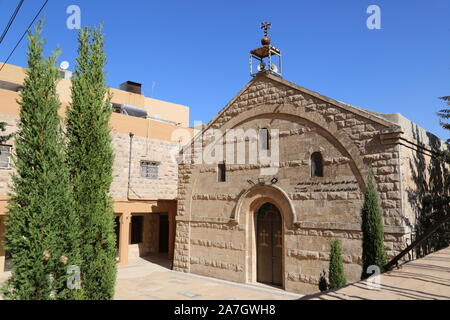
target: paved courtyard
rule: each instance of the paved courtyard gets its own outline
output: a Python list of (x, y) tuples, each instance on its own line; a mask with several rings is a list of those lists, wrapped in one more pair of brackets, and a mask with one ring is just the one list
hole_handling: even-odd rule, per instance
[[(450, 247), (426, 257), (403, 265), (401, 269), (392, 271), (380, 276), (380, 290), (370, 289), (364, 281), (350, 284), (339, 290), (311, 296), (302, 296), (264, 285), (246, 285), (190, 274), (179, 273), (170, 270), (168, 260), (158, 256), (147, 259), (138, 258), (132, 261), (129, 266), (118, 268), (115, 300), (261, 300), (287, 300), (292, 299), (335, 300), (431, 300), (450, 299)], [(0, 275), (0, 283), (8, 277), (8, 273)]]
[(360, 282), (354, 283), (336, 291), (326, 293), (312, 297), (304, 297), (304, 299), (325, 300), (450, 300), (450, 247), (447, 248), (429, 255), (424, 258), (404, 264), (400, 269), (391, 271), (380, 276), (380, 285), (379, 290), (374, 290), (369, 288), (366, 282)]
[[(280, 300), (299, 299), (303, 295), (289, 293), (279, 289), (261, 285), (254, 286), (241, 284), (190, 274), (185, 274), (169, 270), (169, 261), (159, 256), (149, 258), (145, 259), (140, 258), (130, 261), (130, 265), (125, 267), (119, 267), (117, 276), (115, 300)], [(0, 274), (0, 284), (10, 276), (10, 273)]]
[(150, 260), (158, 262), (152, 263), (140, 258), (132, 262), (129, 266), (119, 268), (115, 299), (120, 300), (164, 300), (168, 299), (173, 300), (280, 300), (299, 299), (303, 295), (288, 293), (282, 290), (262, 285), (247, 285), (236, 283), (190, 274), (181, 273), (172, 271), (165, 267), (168, 265), (162, 259), (155, 257)]

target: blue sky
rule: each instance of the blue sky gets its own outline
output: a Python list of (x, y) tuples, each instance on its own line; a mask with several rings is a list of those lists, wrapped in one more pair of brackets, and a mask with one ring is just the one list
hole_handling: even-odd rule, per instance
[[(51, 0), (45, 11), (47, 22), (44, 32), (48, 52), (58, 46), (63, 50), (60, 59), (69, 61), (73, 68), (76, 56), (76, 31), (66, 28), (66, 8), (73, 4), (80, 5), (82, 25), (93, 25), (103, 22), (106, 42), (108, 85), (115, 87), (127, 80), (142, 82), (145, 95), (152, 96), (152, 83), (157, 82), (152, 97), (191, 106), (191, 120), (210, 121), (249, 80), (249, 51), (259, 46), (262, 32), (259, 28), (262, 21), (272, 21), (272, 43), (282, 50), (284, 55), (284, 78), (307, 88), (341, 101), (382, 113), (400, 113), (444, 139), (450, 138), (449, 132), (440, 128), (436, 113), (443, 105), (438, 98), (450, 94), (450, 18), (450, 0), (354, 0), (338, 1), (332, 0), (260, 1), (256, 2), (238, 1), (155, 1), (133, 0), (126, 1), (106, 0)], [(39, 0), (27, 0), (6, 39), (0, 46), (0, 61), (4, 60), (43, 2)], [(381, 8), (382, 30), (370, 30), (366, 27), (367, 7), (374, 4)], [(4, 27), (19, 0), (0, 0), (0, 29)], [(9, 62), (25, 67), (25, 40)]]

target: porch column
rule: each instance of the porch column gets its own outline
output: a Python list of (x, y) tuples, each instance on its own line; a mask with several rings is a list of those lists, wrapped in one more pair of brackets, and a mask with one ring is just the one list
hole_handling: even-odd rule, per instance
[(173, 260), (174, 256), (175, 239), (176, 229), (176, 210), (175, 212), (171, 210), (171, 211), (168, 212), (169, 228), (169, 250), (168, 255), (170, 260)]
[(120, 231), (119, 252), (119, 257), (120, 261), (119, 265), (122, 266), (128, 265), (128, 254), (129, 238), (129, 234), (131, 218), (131, 213), (129, 212), (125, 212), (121, 215), (120, 220)]
[(4, 224), (4, 220), (0, 215), (0, 273), (3, 273), (5, 269), (5, 257), (4, 238), (5, 228)]

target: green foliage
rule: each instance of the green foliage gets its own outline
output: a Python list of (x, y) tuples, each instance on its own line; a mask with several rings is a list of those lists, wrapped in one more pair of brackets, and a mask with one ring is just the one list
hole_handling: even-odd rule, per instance
[[(450, 117), (450, 108), (448, 107), (445, 108), (441, 110), (437, 113), (440, 118), (444, 120), (448, 120)], [(441, 120), (440, 122), (441, 126), (445, 129), (450, 130), (450, 123), (446, 122)], [(448, 106), (450, 106), (450, 96), (445, 96), (447, 97), (441, 97), (440, 99)]]
[(6, 249), (10, 252), (13, 264), (12, 276), (2, 289), (5, 299), (36, 300), (63, 299), (72, 299), (79, 294), (78, 290), (67, 289), (67, 270), (70, 265), (79, 265), (78, 238), (78, 221), (74, 211), (73, 202), (63, 143), (60, 119), (57, 112), (60, 107), (56, 90), (58, 72), (55, 66), (57, 53), (46, 59), (42, 56), (44, 41), (40, 38), (43, 22), (36, 27), (34, 34), (29, 33), (28, 37), (29, 41), (27, 57), (28, 61), (24, 89), (20, 95), (20, 120), (18, 124), (18, 131), (15, 135), (15, 151), (16, 155), (13, 159), (13, 166), (16, 170), (12, 177), (11, 199), (8, 205), (6, 228)]
[(362, 221), (363, 243), (363, 252), (362, 256), (363, 264), (363, 269), (361, 279), (366, 279), (371, 275), (366, 272), (369, 266), (374, 265), (378, 266), (383, 273), (383, 271), (387, 261), (384, 245), (384, 235), (382, 215), (379, 203), (379, 199), (377, 191), (375, 187), (372, 169), (370, 169), (369, 172), (367, 190), (364, 196), (364, 202), (362, 210)]
[[(12, 135), (7, 135), (3, 136), (0, 136), (0, 144), (4, 144), (6, 142), (10, 139), (11, 139)], [(7, 123), (3, 122), (0, 122), (0, 132), (5, 132), (6, 130)]]
[(318, 286), (320, 291), (323, 292), (328, 290), (328, 283), (326, 277), (326, 273), (324, 270), (320, 277)]
[(341, 246), (339, 240), (334, 240), (331, 244), (330, 260), (329, 269), (329, 289), (336, 289), (341, 287), (346, 284), (346, 280), (344, 270)]
[(112, 181), (113, 149), (112, 150), (109, 121), (112, 111), (110, 104), (110, 94), (105, 80), (104, 67), (106, 63), (102, 30), (86, 28), (79, 31), (79, 43), (77, 63), (72, 83), (72, 102), (67, 111), (68, 158), (71, 178), (73, 183), (76, 211), (81, 222), (82, 283), (86, 299), (103, 300), (113, 299), (116, 274), (116, 242), (114, 228), (114, 215), (112, 205), (112, 200), (109, 194)]

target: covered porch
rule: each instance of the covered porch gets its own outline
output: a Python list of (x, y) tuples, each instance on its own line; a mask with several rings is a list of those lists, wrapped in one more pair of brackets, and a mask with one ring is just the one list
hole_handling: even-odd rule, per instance
[(174, 254), (175, 232), (176, 225), (175, 220), (177, 205), (176, 201), (160, 200), (162, 201), (125, 201), (115, 201), (114, 208), (116, 217), (115, 222), (115, 227), (117, 239), (117, 258), (119, 267), (128, 265), (130, 260), (152, 256), (158, 256), (159, 259), (165, 258), (171, 264)]

